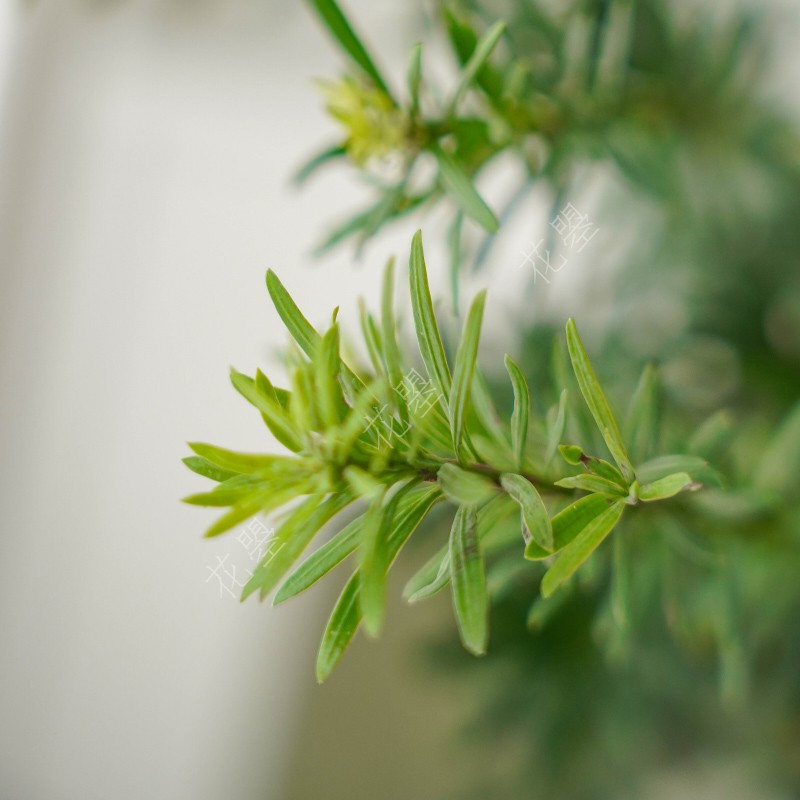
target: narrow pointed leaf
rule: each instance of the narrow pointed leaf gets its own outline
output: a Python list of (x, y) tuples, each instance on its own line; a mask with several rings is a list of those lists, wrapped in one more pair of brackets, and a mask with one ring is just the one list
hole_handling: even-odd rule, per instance
[(361, 534), (359, 571), (361, 584), (360, 589), (360, 601), (365, 630), (370, 637), (377, 637), (385, 619), (386, 607), (386, 540), (390, 509), (384, 505), (385, 488), (373, 498), (365, 515)]
[(545, 462), (549, 463), (554, 455), (564, 434), (566, 423), (568, 396), (568, 389), (562, 389), (560, 396), (559, 401), (555, 415), (551, 423), (548, 419), (548, 436), (547, 447), (545, 455)]
[(502, 21), (498, 21), (481, 37), (462, 71), (461, 78), (451, 101), (451, 110), (454, 112), (465, 92), (471, 85), (480, 71), (484, 66), (505, 31), (507, 25)]
[(339, 332), (338, 325), (334, 324), (326, 333), (320, 342), (319, 350), (314, 359), (314, 371), (316, 394), (316, 401), (319, 414), (326, 428), (331, 428), (338, 424), (343, 416), (344, 404), (338, 379), (341, 363), (339, 355)]
[(565, 488), (576, 489), (589, 492), (596, 492), (622, 496), (626, 495), (627, 491), (614, 482), (600, 476), (587, 474), (572, 477), (568, 477), (555, 482), (555, 485)]
[(277, 467), (283, 468), (299, 465), (299, 461), (290, 457), (260, 454), (243, 453), (230, 450), (205, 443), (196, 443), (188, 443), (190, 448), (198, 455), (210, 462), (224, 469), (239, 473), (257, 473), (273, 470)]
[(239, 473), (219, 467), (201, 456), (192, 456), (182, 459), (183, 462), (189, 469), (198, 474), (216, 481), (221, 482), (237, 475)]
[(483, 655), (486, 651), (488, 636), (488, 601), (483, 559), (477, 532), (477, 515), (473, 506), (460, 506), (456, 513), (450, 536), (450, 561), (451, 581), (454, 611), (461, 640), (467, 650), (476, 655)]
[(611, 506), (613, 501), (609, 498), (599, 494), (591, 494), (570, 505), (557, 514), (551, 521), (553, 533), (555, 550), (559, 551), (569, 544), (586, 526), (590, 522)]
[[(447, 8), (444, 15), (448, 35), (456, 56), (462, 67), (466, 65), (475, 51), (479, 39), (473, 28), (458, 19), (451, 10)], [(477, 82), (485, 93), (493, 100), (498, 99), (502, 93), (504, 82), (503, 74), (489, 63), (485, 63), (476, 75)], [(546, 20), (537, 20), (537, 24), (541, 27)], [(531, 5), (529, 13), (535, 13)]]
[(316, 662), (316, 676), (319, 683), (325, 682), (338, 662), (355, 634), (362, 619), (359, 602), (360, 580), (357, 570), (347, 582), (336, 603), (323, 635)]
[(444, 545), (409, 581), (404, 590), (404, 597), (410, 605), (432, 596), (442, 590), (450, 581), (450, 560), (449, 545)]
[(701, 484), (695, 482), (691, 476), (685, 472), (670, 475), (656, 481), (641, 486), (638, 491), (638, 495), (639, 499), (645, 502), (666, 499), (674, 496), (683, 491), (692, 491), (700, 488)]
[(318, 581), (355, 551), (361, 539), (361, 533), (365, 515), (361, 515), (343, 528), (299, 565), (284, 582), (276, 593), (273, 599), (274, 606), (304, 591)]
[[(448, 543), (426, 562), (423, 566), (406, 584), (403, 594), (407, 601), (412, 604), (432, 596), (447, 586), (450, 581), (450, 556)], [(478, 510), (478, 533), (482, 540), (493, 532), (517, 506), (503, 494), (497, 494), (492, 500)]]
[(244, 500), (249, 496), (258, 492), (262, 492), (270, 487), (268, 482), (251, 476), (235, 475), (208, 492), (199, 493), (183, 498), (182, 502), (192, 505), (219, 507), (232, 506)]
[(547, 554), (552, 553), (554, 545), (552, 527), (547, 510), (536, 488), (523, 476), (515, 474), (503, 474), (500, 479), (502, 487), (520, 507), (523, 526), (523, 534), (527, 532), (525, 556), (529, 559), (533, 552), (539, 552), (543, 551)]
[(273, 589), (295, 562), (324, 524), (353, 501), (353, 496), (349, 492), (343, 491), (330, 495), (323, 503), (320, 496), (312, 495), (294, 509), (274, 534), (275, 547), (258, 566), (242, 591), (242, 601), (258, 589), (262, 600)]
[(626, 440), (630, 446), (632, 456), (638, 463), (650, 457), (651, 452), (656, 444), (658, 419), (658, 384), (657, 371), (654, 365), (646, 364), (631, 400), (624, 426)]
[(378, 87), (390, 96), (389, 90), (386, 84), (365, 47), (336, 2), (332, 0), (309, 0), (331, 33), (350, 57)]
[(575, 323), (571, 318), (567, 323), (567, 342), (574, 372), (585, 401), (609, 450), (617, 463), (626, 479), (632, 480), (634, 472), (617, 423), (613, 415), (580, 339)]
[(309, 490), (310, 485), (307, 481), (298, 483), (285, 483), (277, 487), (273, 487), (255, 494), (248, 496), (232, 507), (230, 511), (219, 518), (206, 530), (204, 537), (209, 538), (217, 536), (229, 530), (258, 513), (269, 513)]
[(463, 456), (462, 447), (465, 430), (467, 406), (470, 401), (471, 388), (474, 374), (486, 296), (486, 292), (482, 291), (475, 298), (470, 308), (455, 361), (452, 389), (449, 401), (449, 412), (454, 451), (459, 459)]
[(318, 348), (321, 337), (302, 313), (277, 276), (271, 269), (266, 272), (266, 282), (269, 294), (276, 309), (290, 334), (307, 356), (312, 357)]
[(553, 565), (544, 576), (541, 586), (541, 593), (546, 598), (550, 597), (560, 586), (572, 576), (583, 563), (587, 560), (613, 529), (622, 515), (625, 505), (625, 501), (620, 499), (613, 503), (587, 524), (575, 539), (563, 549)]
[(419, 101), (422, 67), (422, 44), (417, 42), (412, 49), (409, 64), (407, 76), (407, 82), (409, 94), (409, 109), (412, 116), (418, 114), (420, 99)]
[(488, 233), (496, 233), (499, 228), (499, 224), (495, 215), (474, 187), (473, 182), (456, 159), (437, 146), (430, 148), (437, 161), (443, 188), (452, 198), (461, 210), (485, 229)]
[(435, 316), (429, 286), (422, 244), (421, 231), (417, 231), (412, 240), (410, 260), (410, 278), (411, 298), (415, 327), (421, 354), (429, 375), (441, 393), (445, 401), (449, 399), (451, 388), (451, 376), (444, 349)]
[(448, 231), (448, 243), (450, 254), (450, 265), (449, 270), (453, 312), (456, 317), (460, 316), (459, 291), (461, 270), (463, 266), (462, 249), (462, 232), (464, 216), (462, 211), (458, 210)]
[(295, 453), (302, 448), (302, 437), (296, 429), (289, 416), (281, 406), (274, 389), (271, 384), (263, 373), (258, 372), (255, 381), (231, 368), (231, 381), (236, 390), (256, 408), (261, 412), (264, 421), (270, 431), (279, 442)]
[(445, 463), (438, 471), (437, 478), (442, 490), (451, 501), (460, 505), (478, 505), (491, 499), (498, 492), (498, 488), (488, 477), (461, 468), (453, 464)]
[(394, 313), (394, 259), (390, 258), (386, 265), (383, 278), (381, 309), (381, 337), (383, 348), (382, 353), (385, 371), (388, 377), (393, 394), (393, 400), (398, 409), (401, 422), (408, 423), (408, 412), (404, 394), (401, 390), (403, 379), (402, 359), (397, 339), (397, 323)]
[(292, 179), (296, 186), (300, 186), (309, 178), (323, 166), (332, 160), (346, 156), (347, 152), (346, 148), (341, 145), (335, 145), (324, 150), (313, 156), (297, 170)]
[(514, 402), (511, 420), (512, 444), (519, 469), (523, 467), (529, 422), (530, 406), (530, 391), (526, 380), (520, 368), (510, 356), (506, 354), (504, 362), (511, 381), (514, 395)]
[[(266, 276), (267, 288), (273, 303), (281, 319), (292, 337), (309, 358), (313, 358), (322, 338), (302, 313), (272, 269), (268, 270)], [(344, 381), (349, 390), (351, 400), (364, 386), (363, 381), (354, 374), (347, 365), (343, 363), (341, 368)]]

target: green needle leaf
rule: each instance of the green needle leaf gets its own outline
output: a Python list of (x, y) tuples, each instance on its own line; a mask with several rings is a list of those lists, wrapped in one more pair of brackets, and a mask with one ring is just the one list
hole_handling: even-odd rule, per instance
[(318, 352), (314, 358), (314, 373), (316, 392), (316, 401), (320, 416), (326, 428), (332, 428), (340, 422), (344, 414), (345, 407), (338, 379), (341, 363), (339, 356), (339, 327), (335, 323), (322, 338)]
[[(272, 270), (268, 270), (266, 276), (266, 285), (273, 303), (280, 317), (290, 334), (307, 356), (313, 359), (322, 338), (305, 317), (293, 300), (277, 276)], [(363, 381), (354, 374), (344, 362), (341, 367), (343, 379), (349, 391), (349, 396), (353, 399), (364, 387)]]
[(574, 574), (577, 570), (592, 554), (613, 529), (622, 515), (625, 505), (625, 501), (621, 499), (614, 502), (586, 525), (577, 537), (568, 545), (562, 551), (553, 565), (544, 576), (541, 586), (542, 597), (548, 598), (566, 581)]
[(188, 443), (191, 450), (208, 461), (224, 469), (239, 473), (256, 473), (273, 472), (278, 468), (292, 467), (300, 464), (300, 460), (285, 456), (254, 454), (237, 452), (204, 443)]
[(271, 269), (266, 272), (266, 281), (268, 292), (277, 311), (288, 331), (306, 355), (312, 358), (318, 347), (321, 337), (304, 316), (277, 276)]
[(302, 438), (289, 416), (280, 405), (274, 389), (268, 379), (259, 370), (255, 380), (231, 368), (231, 381), (235, 389), (249, 402), (261, 412), (264, 421), (270, 431), (280, 443), (293, 452), (298, 452), (302, 447)]
[(491, 499), (497, 492), (498, 488), (489, 478), (474, 472), (463, 469), (453, 464), (446, 463), (441, 466), (437, 474), (438, 481), (444, 493), (451, 502), (461, 505), (478, 505)]
[(484, 565), (477, 533), (477, 516), (474, 506), (460, 506), (456, 513), (450, 536), (450, 562), (453, 605), (460, 636), (464, 647), (475, 655), (483, 655), (486, 651), (488, 636), (488, 601)]
[(454, 451), (459, 460), (462, 456), (462, 446), (465, 428), (465, 421), (475, 367), (486, 296), (486, 291), (481, 291), (475, 298), (470, 308), (459, 347), (456, 355), (452, 389), (449, 402), (449, 412)]
[[(357, 569), (343, 591), (333, 612), (323, 637), (317, 661), (317, 677), (320, 682), (324, 681), (337, 663), (355, 633), (362, 618), (360, 603), (360, 575)], [(438, 487), (427, 486), (422, 488), (408, 508), (408, 516), (402, 515), (387, 538), (386, 561), (387, 569), (393, 562), (403, 545), (433, 504), (440, 498)]]
[(182, 459), (184, 464), (192, 471), (202, 476), (207, 477), (220, 483), (236, 476), (238, 473), (218, 467), (206, 459), (199, 456), (191, 456)]
[(297, 170), (292, 179), (296, 186), (300, 186), (320, 168), (333, 159), (345, 157), (347, 153), (346, 147), (339, 145), (335, 145), (324, 150), (313, 156)]
[(283, 577), (322, 527), (327, 522), (353, 501), (353, 495), (346, 491), (331, 494), (323, 503), (319, 495), (312, 495), (294, 509), (274, 534), (269, 550), (243, 589), (241, 599), (244, 600), (258, 589), (263, 600)]
[(574, 321), (569, 319), (566, 327), (569, 352), (573, 367), (581, 392), (588, 407), (608, 448), (621, 470), (625, 478), (629, 481), (633, 479), (634, 471), (626, 450), (620, 431), (583, 346)]
[(555, 454), (564, 433), (566, 422), (566, 414), (568, 399), (568, 389), (562, 389), (556, 411), (551, 423), (550, 417), (548, 417), (548, 436), (547, 447), (545, 455), (545, 463), (549, 463)]
[(643, 370), (636, 389), (632, 397), (624, 425), (625, 437), (630, 444), (632, 455), (637, 464), (650, 457), (656, 439), (658, 420), (658, 380), (656, 368), (651, 364), (647, 364)]
[(310, 488), (308, 481), (300, 483), (285, 483), (278, 487), (271, 487), (247, 497), (232, 507), (230, 511), (219, 518), (208, 528), (204, 535), (207, 539), (226, 532), (242, 522), (260, 512), (267, 513), (294, 499), (301, 494), (305, 494)]
[(441, 393), (445, 401), (449, 400), (451, 388), (451, 377), (445, 353), (434, 312), (423, 251), (421, 231), (417, 231), (412, 240), (410, 260), (410, 280), (411, 300), (415, 325), (420, 351), (428, 373)]
[(373, 638), (377, 637), (382, 627), (386, 612), (386, 579), (387, 575), (385, 537), (388, 532), (386, 524), (390, 518), (390, 509), (383, 504), (385, 489), (374, 497), (364, 518), (360, 548), (360, 601), (366, 634)]
[(462, 72), (461, 78), (452, 98), (450, 105), (451, 114), (454, 114), (461, 99), (487, 61), (506, 29), (504, 21), (498, 21), (482, 36), (465, 66)]
[(338, 5), (334, 0), (309, 0), (335, 38), (350, 57), (374, 82), (381, 89), (388, 95), (391, 96), (387, 86), (366, 49)]
[(555, 550), (559, 551), (565, 547), (594, 519), (610, 507), (612, 500), (600, 494), (592, 494), (582, 498), (559, 512), (551, 521)]
[(589, 492), (605, 493), (610, 495), (623, 496), (627, 495), (627, 490), (622, 488), (619, 484), (605, 478), (595, 475), (588, 474), (571, 477), (569, 477), (556, 481), (555, 485), (563, 488), (576, 489)]
[(499, 228), (499, 224), (495, 215), (474, 187), (472, 180), (457, 161), (435, 144), (431, 149), (438, 162), (441, 180), (443, 187), (465, 214), (482, 226), (488, 233), (496, 233)]
[[(450, 556), (448, 543), (429, 559), (409, 580), (404, 589), (403, 594), (407, 601), (412, 604), (422, 600), (435, 594), (446, 586), (450, 581)], [(480, 508), (478, 512), (478, 533), (481, 538), (498, 529), (505, 518), (516, 506), (509, 500), (506, 495), (497, 493), (493, 500)]]
[(695, 482), (691, 476), (684, 472), (670, 475), (654, 482), (642, 485), (638, 491), (638, 495), (639, 499), (645, 502), (667, 499), (687, 490), (692, 491), (700, 488), (701, 484)]
[(284, 582), (279, 589), (273, 599), (273, 605), (277, 605), (307, 589), (323, 577), (356, 550), (360, 541), (364, 519), (363, 514), (347, 525), (300, 564)]
[(507, 353), (504, 360), (506, 369), (511, 380), (514, 396), (514, 402), (511, 420), (512, 444), (519, 470), (523, 468), (529, 422), (530, 404), (530, 391), (526, 380), (520, 368)]
[(500, 481), (503, 488), (520, 506), (523, 525), (523, 535), (526, 542), (525, 557), (530, 558), (535, 554), (540, 558), (542, 551), (546, 557), (552, 553), (554, 545), (552, 527), (547, 510), (537, 490), (527, 479), (520, 475), (508, 473), (501, 475)]
[(409, 109), (412, 116), (416, 115), (419, 110), (419, 97), (422, 67), (422, 44), (417, 42), (412, 49), (409, 64), (407, 80), (410, 102)]
[(393, 397), (398, 409), (401, 421), (405, 424), (408, 420), (408, 413), (404, 393), (400, 390), (403, 380), (402, 358), (397, 340), (397, 322), (394, 315), (394, 258), (390, 258), (385, 267), (382, 289), (381, 316), (381, 334), (383, 349), (384, 366), (393, 390)]
[(356, 632), (361, 620), (361, 612), (359, 604), (360, 580), (357, 570), (348, 581), (338, 599), (325, 629), (316, 662), (316, 676), (319, 683), (324, 682), (329, 676), (343, 654)]

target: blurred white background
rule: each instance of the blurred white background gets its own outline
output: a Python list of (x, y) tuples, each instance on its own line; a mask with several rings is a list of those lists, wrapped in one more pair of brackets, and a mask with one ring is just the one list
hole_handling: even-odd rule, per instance
[[(313, 598), (274, 611), (253, 600), (241, 606), (219, 587), (208, 568), (240, 546), (231, 538), (205, 542), (200, 535), (214, 515), (177, 502), (203, 482), (180, 465), (187, 440), (206, 440), (250, 451), (272, 446), (262, 424), (229, 386), (228, 365), (253, 373), (286, 339), (262, 283), (266, 266), (274, 266), (314, 320), (321, 322), (345, 296), (373, 292), (380, 270), (353, 271), (347, 251), (318, 264), (308, 254), (328, 223), (359, 201), (347, 173), (332, 174), (301, 193), (288, 185), (292, 169), (331, 137), (312, 78), (338, 73), (342, 62), (304, 5), (224, 0), (217, 2), (62, 3), (3, 4), (0, 34), (2, 98), (0, 276), (2, 398), (2, 530), (0, 584), (0, 797), (10, 800), (281, 797), (282, 768), (295, 736), (299, 700), (315, 685), (312, 656), (325, 614)], [(351, 3), (370, 30), (396, 30), (408, 7)], [(409, 41), (396, 36), (397, 57), (402, 64)]]

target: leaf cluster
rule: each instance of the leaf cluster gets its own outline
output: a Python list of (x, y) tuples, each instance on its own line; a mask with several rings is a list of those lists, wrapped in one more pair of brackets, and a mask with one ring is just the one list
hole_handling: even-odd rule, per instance
[[(454, 358), (448, 359), (432, 301), (420, 232), (412, 240), (409, 264), (410, 300), (423, 375), (398, 343), (394, 301), (394, 265), (390, 261), (385, 270), (380, 314), (376, 317), (362, 305), (361, 324), (370, 366), (350, 365), (343, 356), (336, 310), (324, 333), (311, 326), (274, 272), (267, 272), (267, 288), (277, 312), (294, 340), (288, 389), (276, 386), (259, 370), (253, 378), (232, 370), (232, 386), (255, 408), (288, 455), (246, 454), (195, 442), (185, 465), (217, 484), (213, 489), (184, 498), (188, 504), (228, 509), (208, 528), (207, 537), (222, 534), (256, 514), (281, 512), (274, 543), (243, 589), (243, 599), (257, 591), (262, 600), (277, 588), (273, 602), (280, 603), (310, 587), (346, 559), (355, 567), (337, 602), (323, 637), (316, 668), (319, 681), (328, 677), (360, 625), (370, 637), (379, 635), (386, 615), (388, 569), (435, 504), (444, 503), (456, 509), (447, 542), (411, 579), (404, 594), (414, 603), (451, 586), (454, 615), (465, 648), (482, 655), (488, 644), (491, 572), (487, 581), (487, 561), (516, 542), (517, 562), (537, 575), (543, 598), (549, 598), (586, 563), (630, 509), (698, 489), (715, 474), (699, 456), (670, 455), (635, 463), (572, 320), (566, 330), (569, 359), (586, 410), (614, 463), (565, 441), (570, 393), (564, 386), (557, 403), (541, 416), (535, 413), (526, 376), (510, 355), (504, 359), (515, 401), (507, 419), (497, 412), (477, 361), (486, 294), (482, 291), (472, 300)], [(628, 429), (637, 437), (652, 415), (651, 372), (647, 370), (629, 411)], [(336, 533), (304, 559), (307, 548), (331, 520)], [(344, 511), (355, 503), (358, 515), (346, 523), (339, 522)]]

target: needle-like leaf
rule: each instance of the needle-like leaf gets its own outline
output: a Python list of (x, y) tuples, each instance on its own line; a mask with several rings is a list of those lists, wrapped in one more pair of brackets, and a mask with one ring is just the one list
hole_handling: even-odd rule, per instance
[(435, 315), (429, 287), (428, 278), (424, 257), (421, 231), (417, 231), (412, 240), (410, 260), (410, 280), (411, 300), (416, 332), (421, 354), (429, 375), (445, 400), (449, 400), (451, 388), (451, 376)]
[(346, 491), (331, 494), (323, 503), (320, 496), (311, 495), (292, 511), (275, 533), (271, 540), (266, 554), (243, 589), (241, 599), (245, 600), (249, 595), (258, 589), (262, 600), (273, 589), (295, 562), (321, 528), (326, 523), (354, 500), (353, 495)]
[(456, 159), (437, 146), (431, 148), (439, 166), (439, 172), (443, 187), (465, 214), (474, 220), (489, 233), (496, 233), (499, 228), (499, 224), (495, 215), (474, 187), (473, 182)]
[(628, 455), (617, 423), (613, 415), (580, 339), (575, 323), (571, 318), (567, 323), (567, 342), (574, 372), (585, 401), (609, 450), (620, 468), (625, 478), (629, 481), (633, 479), (634, 471)]
[(527, 532), (525, 558), (542, 557), (541, 553), (548, 555), (552, 553), (554, 545), (552, 527), (547, 510), (537, 490), (527, 479), (520, 475), (506, 473), (501, 476), (501, 485), (511, 498), (519, 504), (523, 526), (523, 537)]
[(576, 538), (568, 545), (561, 552), (553, 565), (544, 576), (541, 587), (541, 593), (546, 598), (550, 597), (592, 554), (613, 529), (622, 515), (625, 505), (625, 501), (621, 499), (614, 502), (586, 525)]
[(512, 445), (519, 469), (523, 469), (529, 422), (530, 404), (530, 391), (526, 380), (520, 368), (507, 353), (504, 360), (506, 369), (511, 380), (514, 396), (514, 402), (511, 421)]
[(420, 101), (420, 90), (422, 66), (422, 44), (417, 42), (412, 49), (409, 64), (407, 76), (407, 82), (409, 94), (409, 109), (412, 116), (416, 115), (419, 111)]
[(362, 618), (359, 604), (360, 578), (357, 570), (347, 582), (338, 599), (325, 629), (316, 662), (316, 676), (319, 683), (325, 682), (338, 662), (358, 629)]
[(693, 480), (689, 474), (683, 472), (670, 475), (653, 482), (641, 486), (638, 491), (638, 495), (639, 499), (645, 502), (666, 499), (674, 496), (681, 492), (688, 490), (690, 491), (699, 489), (701, 485)]
[(462, 71), (461, 77), (453, 95), (450, 105), (451, 113), (455, 113), (458, 105), (464, 94), (474, 81), (479, 72), (483, 68), (506, 29), (504, 21), (498, 21), (481, 37)]
[(498, 490), (497, 486), (486, 476), (459, 467), (453, 464), (445, 463), (439, 470), (437, 475), (438, 481), (445, 494), (453, 503), (467, 505), (477, 505), (492, 499)]
[(381, 89), (389, 96), (391, 96), (387, 86), (369, 54), (335, 0), (308, 0), (320, 16), (334, 37), (350, 57), (374, 82)]
[(477, 532), (477, 516), (474, 506), (460, 506), (456, 513), (451, 530), (449, 551), (453, 606), (460, 636), (465, 648), (477, 656), (486, 653), (488, 637), (488, 601), (483, 559)]
[(474, 374), (486, 296), (486, 292), (482, 291), (475, 298), (469, 310), (461, 341), (456, 355), (452, 389), (449, 402), (449, 412), (454, 451), (457, 457), (461, 458), (467, 408), (470, 398), (472, 382)]

